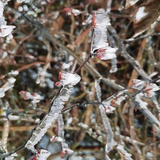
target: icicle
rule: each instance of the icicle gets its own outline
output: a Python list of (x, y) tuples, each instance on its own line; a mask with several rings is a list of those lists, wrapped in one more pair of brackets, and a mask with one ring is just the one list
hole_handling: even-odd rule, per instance
[(103, 125), (107, 134), (107, 140), (105, 148), (106, 156), (109, 157), (107, 156), (108, 154), (112, 149), (115, 144), (115, 143), (113, 139), (113, 134), (112, 130), (108, 117), (106, 115), (104, 107), (101, 105), (99, 107), (102, 119)]

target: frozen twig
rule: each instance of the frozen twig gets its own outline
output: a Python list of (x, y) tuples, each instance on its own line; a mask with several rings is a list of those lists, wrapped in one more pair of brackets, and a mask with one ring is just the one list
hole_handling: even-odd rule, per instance
[(156, 125), (160, 128), (160, 122), (151, 112), (147, 107), (148, 103), (142, 100), (143, 97), (150, 98), (154, 98), (156, 93), (155, 92), (159, 90), (160, 90), (160, 87), (158, 86), (154, 83), (147, 82), (140, 80), (134, 79), (133, 81), (133, 85), (132, 83), (131, 88), (139, 90), (139, 93), (138, 93), (133, 97), (129, 95), (129, 99), (130, 97), (131, 99), (134, 103), (143, 113), (149, 120), (152, 123)]
[(159, 36), (160, 34), (160, 33), (150, 33), (152, 34), (143, 35), (139, 37), (132, 38), (124, 40), (126, 42), (131, 42), (135, 41), (146, 38), (153, 36)]
[(113, 95), (106, 99), (107, 100), (102, 101), (102, 103), (104, 107), (106, 112), (108, 113), (112, 113), (116, 108), (115, 107), (120, 105), (122, 101), (124, 101), (126, 99), (127, 95), (124, 94), (128, 92), (127, 88), (126, 90), (122, 90), (118, 92), (118, 93)]
[[(105, 148), (106, 155), (104, 156), (106, 156), (106, 160), (110, 160), (110, 157), (109, 159), (108, 154), (112, 149), (112, 148), (114, 145), (113, 134), (112, 130), (108, 117), (106, 115), (105, 109), (103, 105), (99, 105), (99, 108), (103, 124), (105, 131), (107, 135), (107, 140)], [(101, 101), (101, 89), (99, 83), (100, 83), (100, 79), (96, 80), (95, 81), (95, 87), (98, 101), (102, 102)]]
[(50, 113), (46, 115), (40, 123), (40, 124), (36, 126), (36, 127), (32, 133), (31, 136), (27, 141), (25, 145), (25, 149), (26, 148), (30, 150), (35, 153), (38, 153), (36, 149), (34, 147), (42, 138), (45, 134), (47, 131), (51, 126), (57, 119), (59, 115), (59, 113), (54, 113), (53, 115), (50, 111)]
[[(59, 95), (56, 95), (51, 104), (51, 106), (49, 112), (43, 119), (40, 123), (34, 130), (31, 135), (31, 136), (27, 141), (25, 145), (25, 148), (27, 148), (33, 152), (37, 153), (37, 152), (34, 147), (42, 138), (47, 131), (51, 126), (59, 117), (61, 113), (64, 106), (64, 103), (67, 102), (72, 92), (73, 88), (73, 86), (77, 84), (80, 80), (80, 76), (76, 74), (73, 74), (65, 72), (61, 72), (59, 76), (60, 82), (60, 84), (63, 86), (60, 90), (58, 94)], [(61, 126), (60, 130), (64, 130), (63, 129), (63, 125), (61, 121), (60, 127)], [(62, 132), (64, 131), (60, 131)], [(61, 134), (63, 133), (59, 133)]]
[(65, 158), (65, 156), (73, 153), (74, 151), (70, 149), (67, 143), (66, 143), (64, 138), (60, 137), (58, 137), (52, 136), (51, 140), (50, 138), (51, 142), (55, 143), (53, 142), (57, 142), (61, 143), (62, 150), (61, 150), (60, 154), (61, 158)]
[(105, 150), (107, 156), (108, 154), (112, 149), (115, 144), (114, 143), (113, 134), (112, 130), (108, 117), (106, 115), (105, 110), (103, 106), (104, 105), (100, 105), (99, 107), (101, 116), (102, 118), (103, 125), (105, 130), (107, 134), (107, 140)]
[(102, 96), (101, 89), (99, 83), (100, 83), (100, 79), (96, 79), (95, 82), (95, 86), (97, 98), (100, 103), (101, 101), (101, 94)]
[(124, 90), (124, 87), (120, 85), (115, 83), (115, 82), (108, 78), (101, 77), (102, 82), (111, 87), (119, 91)]
[[(24, 147), (30, 150), (38, 155), (38, 153), (36, 149), (34, 147), (42, 138), (53, 123), (57, 121), (58, 117), (59, 118), (65, 103), (69, 98), (72, 92), (73, 88), (73, 86), (77, 84), (80, 80), (80, 76), (76, 74), (73, 74), (65, 72), (61, 72), (59, 76), (60, 82), (60, 83), (62, 86), (62, 87), (56, 96), (54, 97), (50, 107), (50, 109), (48, 113), (42, 120), (35, 128), (32, 133), (30, 137), (25, 144)], [(6, 157), (20, 149), (16, 149), (18, 150), (11, 152), (8, 154), (4, 154), (3, 157)], [(61, 121), (60, 126), (60, 129), (62, 133), (59, 134), (62, 134), (63, 132), (63, 124)], [(21, 149), (23, 147), (22, 145)], [(62, 120), (58, 120), (60, 121)]]
[(125, 44), (124, 46), (123, 42), (116, 33), (116, 32), (112, 26), (109, 26), (108, 29), (109, 31), (112, 35), (118, 42), (118, 46), (121, 52), (121, 54), (132, 66), (139, 74), (142, 78), (148, 81), (152, 80), (151, 79), (143, 69), (142, 69), (137, 61), (135, 61), (135, 59), (129, 55), (130, 54), (126, 51)]
[(150, 122), (154, 124), (159, 128), (160, 128), (160, 122), (150, 111), (146, 106), (142, 105), (143, 104), (138, 102), (132, 97), (130, 97), (134, 103), (135, 105), (136, 103), (136, 105), (142, 112), (149, 120)]
[(74, 151), (70, 149), (69, 148), (68, 144), (65, 142), (64, 135), (64, 124), (62, 114), (59, 114), (58, 121), (58, 134), (57, 141), (59, 141), (60, 142), (62, 147), (61, 156), (62, 158), (69, 154), (72, 154)]

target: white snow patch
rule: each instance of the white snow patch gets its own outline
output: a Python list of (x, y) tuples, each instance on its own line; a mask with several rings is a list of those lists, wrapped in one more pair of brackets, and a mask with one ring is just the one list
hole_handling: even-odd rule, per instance
[(145, 8), (144, 6), (143, 6), (139, 8), (135, 16), (137, 17), (135, 17), (137, 22), (138, 21), (139, 21), (144, 18), (144, 17), (148, 14), (144, 12)]

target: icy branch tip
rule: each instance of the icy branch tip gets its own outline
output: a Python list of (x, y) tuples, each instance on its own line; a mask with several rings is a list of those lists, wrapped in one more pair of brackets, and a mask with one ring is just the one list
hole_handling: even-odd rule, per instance
[(100, 10), (95, 11), (92, 16), (92, 25), (94, 26), (98, 26), (103, 28), (104, 25), (106, 28), (106, 26), (110, 26), (111, 24), (110, 25), (110, 20), (107, 14), (103, 9), (98, 9)]
[(81, 79), (81, 78), (78, 74), (74, 73), (73, 75), (73, 73), (69, 73), (65, 71), (63, 71), (59, 73), (59, 76), (60, 84), (64, 86), (65, 85), (70, 85), (68, 84), (72, 85), (76, 85)]

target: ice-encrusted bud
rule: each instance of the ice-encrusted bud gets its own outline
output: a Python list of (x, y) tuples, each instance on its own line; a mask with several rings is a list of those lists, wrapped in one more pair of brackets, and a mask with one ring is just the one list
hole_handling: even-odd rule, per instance
[(69, 84), (73, 86), (77, 84), (81, 79), (81, 78), (78, 74), (74, 73), (70, 73), (63, 71), (62, 70), (60, 77), (60, 81), (63, 86), (65, 85), (69, 85)]
[(15, 27), (16, 26), (10, 25), (1, 25), (0, 28), (0, 37), (5, 37), (11, 34), (11, 33)]

